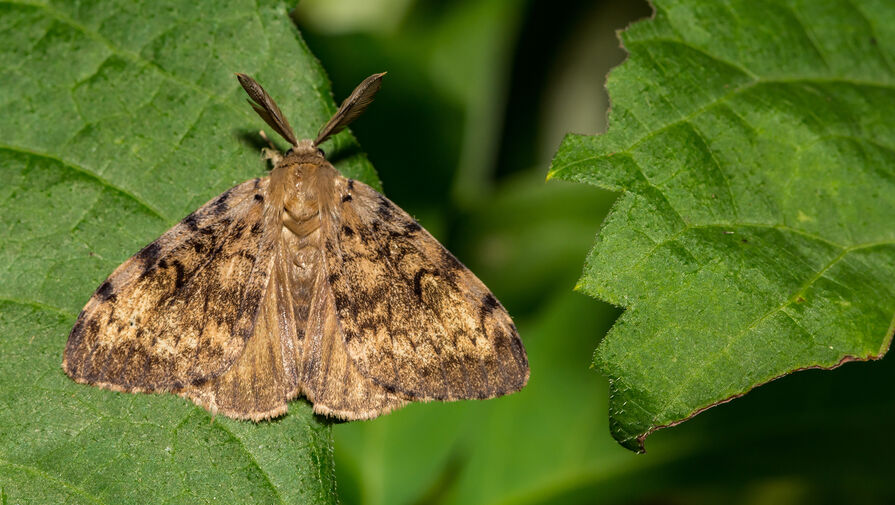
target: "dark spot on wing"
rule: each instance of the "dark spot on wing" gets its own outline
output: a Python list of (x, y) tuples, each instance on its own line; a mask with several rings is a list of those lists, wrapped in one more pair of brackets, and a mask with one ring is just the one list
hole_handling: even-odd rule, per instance
[(257, 221), (252, 225), (251, 230), (250, 230), (252, 234), (256, 234), (260, 233), (263, 229), (263, 225), (261, 221)]
[(197, 254), (202, 254), (205, 248), (204, 242), (197, 237), (191, 237), (192, 239), (189, 243)]
[(404, 225), (405, 232), (409, 234), (415, 233), (421, 230), (421, 226), (415, 221), (409, 221), (411, 222), (406, 222)]
[(334, 299), (337, 309), (341, 311), (344, 309), (349, 311), (352, 307), (353, 300), (347, 296), (339, 290), (333, 290)]
[(230, 188), (219, 196), (212, 204), (212, 210), (216, 215), (225, 211), (228, 209), (227, 202), (231, 193), (233, 188)]
[(347, 183), (347, 187), (349, 191), (354, 189), (354, 180), (352, 179), (348, 179)]
[(254, 196), (254, 200), (255, 200), (260, 203), (264, 201), (264, 197), (261, 194), (257, 193)]
[(482, 310), (489, 313), (491, 312), (499, 306), (499, 303), (495, 297), (490, 292), (483, 297), (481, 302), (482, 304)]
[(442, 247), (442, 260), (443, 264), (447, 269), (452, 270), (463, 270), (464, 268), (461, 262), (452, 254), (446, 249)]
[(98, 334), (99, 330), (99, 324), (95, 318), (93, 318), (88, 321), (87, 325), (87, 329), (88, 333), (94, 335)]
[(335, 247), (331, 239), (327, 238), (325, 242), (325, 248), (327, 252), (331, 255), (335, 255)]
[(107, 280), (101, 284), (97, 290), (96, 294), (99, 299), (104, 302), (110, 300), (114, 300), (116, 295), (112, 286)]
[(180, 290), (185, 283), (185, 272), (183, 264), (179, 261), (176, 260), (172, 263), (176, 271), (175, 284), (175, 289)]
[(189, 230), (194, 232), (198, 230), (198, 219), (195, 213), (192, 213), (182, 220), (183, 224), (187, 226)]
[(142, 264), (142, 271), (139, 278), (142, 279), (149, 275), (154, 269), (160, 253), (160, 247), (157, 242), (153, 242), (137, 253), (136, 257)]
[[(512, 348), (513, 355), (519, 369), (522, 370), (526, 370), (528, 367), (528, 361), (523, 347), (520, 339), (517, 337), (515, 338), (511, 338), (510, 341)], [(520, 385), (523, 379), (520, 377)]]
[[(68, 347), (73, 349), (79, 344), (83, 337), (84, 322), (83, 317), (83, 310), (72, 330), (70, 334)], [(74, 371), (74, 367), (75, 363), (74, 360), (69, 360), (69, 365)]]
[(354, 230), (348, 226), (346, 225), (342, 227), (342, 232), (346, 237), (350, 237), (354, 235)]
[(390, 203), (383, 195), (379, 195), (379, 199), (378, 206), (376, 212), (382, 219), (388, 221), (392, 219), (393, 213), (392, 205)]
[(145, 266), (153, 265), (158, 258), (160, 251), (160, 247), (157, 242), (153, 242), (145, 247), (139, 252), (137, 254), (137, 258), (141, 260)]
[(421, 283), (424, 275), (431, 274), (431, 272), (425, 269), (421, 269), (414, 275), (413, 284), (413, 289), (416, 296), (422, 301), (422, 287)]
[(342, 202), (348, 202), (352, 201), (352, 195), (350, 194), (345, 194), (342, 199)]

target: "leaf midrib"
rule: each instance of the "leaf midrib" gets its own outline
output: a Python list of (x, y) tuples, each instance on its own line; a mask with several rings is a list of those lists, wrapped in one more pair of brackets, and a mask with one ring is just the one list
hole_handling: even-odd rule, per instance
[(95, 172), (72, 162), (46, 152), (39, 151), (34, 149), (6, 144), (0, 144), (0, 150), (42, 158), (56, 162), (65, 168), (74, 172), (85, 176), (97, 182), (103, 187), (110, 189), (124, 196), (137, 204), (152, 214), (168, 223), (173, 221), (166, 216), (158, 209), (135, 194), (126, 189), (116, 185), (99, 175)]

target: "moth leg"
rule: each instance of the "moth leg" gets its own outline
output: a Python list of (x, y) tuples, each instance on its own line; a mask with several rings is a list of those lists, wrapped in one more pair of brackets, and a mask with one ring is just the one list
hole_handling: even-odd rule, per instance
[(282, 155), (275, 146), (272, 142), (267, 136), (262, 129), (259, 134), (268, 144), (270, 148), (262, 148), (261, 152), (262, 154), (262, 159), (266, 161), (270, 161), (273, 166), (276, 166), (282, 159)]

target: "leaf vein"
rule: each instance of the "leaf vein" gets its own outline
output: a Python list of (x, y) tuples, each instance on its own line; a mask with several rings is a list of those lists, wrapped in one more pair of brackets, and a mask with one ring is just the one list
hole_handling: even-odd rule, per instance
[(47, 473), (33, 466), (15, 463), (4, 459), (0, 459), (0, 465), (4, 465), (13, 468), (34, 474), (73, 492), (93, 502), (101, 505), (105, 505), (105, 502), (84, 490), (65, 480)]
[[(883, 245), (895, 244), (895, 241), (883, 241), (846, 248), (824, 266), (813, 276), (801, 285), (795, 293), (778, 306), (773, 308), (758, 318), (752, 323), (741, 331), (728, 339), (724, 347), (706, 358), (701, 370), (705, 370), (710, 364), (715, 364), (724, 353), (728, 353), (733, 344), (766, 320), (793, 303), (796, 298), (801, 295), (821, 277), (849, 253), (856, 250)], [(668, 397), (659, 413), (653, 417), (653, 423), (658, 424), (666, 417), (673, 401), (677, 397), (698, 378), (698, 374), (689, 374)]]
[(287, 505), (286, 501), (282, 497), (277, 486), (274, 485), (271, 477), (258, 462), (253, 453), (248, 448), (245, 442), (232, 431), (222, 423), (219, 422), (214, 425), (224, 432), (237, 442), (238, 442), (240, 447), (249, 459), (250, 463), (255, 466), (264, 478), (265, 481), (281, 504)]
[(40, 302), (31, 300), (18, 299), (0, 295), (0, 303), (5, 302), (30, 307), (35, 309), (53, 312), (57, 314), (72, 318), (76, 317), (77, 315), (66, 310)]
[(84, 175), (94, 180), (104, 186), (124, 195), (157, 217), (167, 222), (172, 222), (162, 212), (132, 192), (122, 187), (117, 186), (110, 181), (90, 170), (51, 154), (27, 148), (5, 144), (0, 144), (0, 149), (16, 153), (29, 155), (44, 158), (58, 163), (74, 172)]
[(145, 67), (153, 69), (166, 79), (179, 85), (198, 93), (203, 94), (245, 117), (250, 117), (243, 108), (237, 108), (230, 103), (224, 101), (213, 92), (198, 85), (177, 76), (152, 61), (148, 60), (136, 53), (117, 46), (111, 41), (99, 33), (47, 4), (26, 2), (15, 0), (0, 0), (2, 4), (32, 7), (42, 9), (59, 22), (68, 25), (104, 46), (113, 53)]

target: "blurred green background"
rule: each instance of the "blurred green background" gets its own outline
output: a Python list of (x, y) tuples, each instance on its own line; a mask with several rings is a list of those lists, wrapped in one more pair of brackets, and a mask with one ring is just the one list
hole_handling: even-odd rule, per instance
[(646, 455), (636, 455), (619, 447), (608, 434), (607, 382), (589, 366), (594, 349), (620, 310), (572, 291), (601, 222), (616, 196), (598, 189), (543, 179), (554, 151), (565, 132), (594, 133), (604, 132), (608, 100), (603, 85), (607, 71), (625, 58), (614, 31), (651, 14), (648, 4), (639, 1), (379, 0), (304, 0), (292, 14), (310, 47), (330, 74), (338, 101), (369, 73), (389, 71), (375, 104), (352, 128), (381, 176), (386, 194), (415, 217), (486, 282), (515, 318), (529, 355), (532, 376), (529, 385), (519, 394), (485, 402), (415, 405), (375, 420), (334, 426), (339, 493), (345, 504), (720, 503), (886, 503), (895, 498), (889, 476), (895, 396), (888, 387), (895, 375), (893, 360), (849, 365), (831, 372), (807, 371), (784, 378), (648, 439)]

